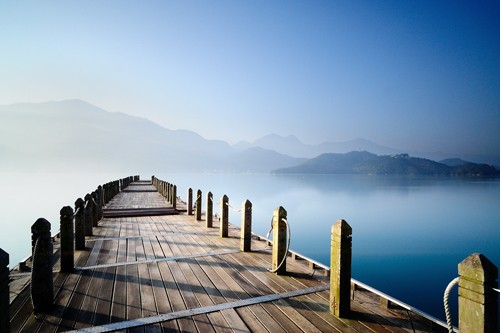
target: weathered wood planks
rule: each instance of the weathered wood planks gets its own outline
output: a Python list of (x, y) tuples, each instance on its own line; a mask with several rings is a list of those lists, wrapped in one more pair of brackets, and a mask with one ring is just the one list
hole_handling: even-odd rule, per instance
[[(287, 259), (287, 273), (279, 276), (268, 271), (272, 263), (270, 250), (254, 250), (264, 248), (265, 242), (251, 239), (252, 252), (240, 252), (240, 230), (229, 228), (227, 239), (218, 235), (219, 223), (216, 219), (212, 228), (206, 228), (205, 223), (183, 213), (170, 215), (156, 214), (173, 208), (160, 194), (151, 191), (150, 184), (138, 184), (132, 183), (133, 190), (119, 193), (105, 208), (103, 218), (93, 232), (93, 236), (86, 239), (86, 249), (75, 253), (76, 269), (74, 273), (54, 272), (55, 307), (49, 314), (34, 319), (28, 293), (22, 292), (11, 304), (11, 328), (20, 332), (59, 332), (115, 323), (122, 325), (121, 331), (136, 332), (164, 332), (169, 331), (202, 332), (410, 332), (430, 332), (432, 327), (420, 318), (410, 316), (406, 311), (380, 308), (378, 300), (365, 291), (355, 291), (350, 319), (340, 319), (329, 314), (329, 291), (317, 291), (291, 297), (282, 297), (269, 301), (259, 301), (269, 296), (311, 288), (328, 288), (328, 277), (315, 275), (306, 262)], [(174, 319), (127, 329), (128, 321), (143, 318), (153, 318), (165, 314), (177, 314)], [(259, 300), (256, 304), (238, 305), (250, 300)], [(134, 211), (141, 211), (153, 214), (134, 215)], [(195, 315), (190, 315), (189, 309), (200, 311)], [(216, 306), (221, 306), (222, 310), (211, 310)], [(119, 211), (123, 214), (110, 214)]]

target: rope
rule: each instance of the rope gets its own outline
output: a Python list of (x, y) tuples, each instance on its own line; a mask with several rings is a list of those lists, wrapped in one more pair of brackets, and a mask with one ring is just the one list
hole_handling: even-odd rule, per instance
[(226, 205), (230, 208), (237, 212), (241, 212), (243, 210), (241, 209), (237, 209), (231, 205), (227, 202), (226, 201)]
[(282, 221), (286, 224), (286, 226), (288, 233), (288, 238), (286, 250), (284, 254), (283, 258), (279, 265), (274, 269), (269, 269), (269, 272), (273, 273), (277, 272), (284, 263), (286, 261), (287, 255), (289, 251), (291, 236), (291, 231), (288, 223), (286, 219), (282, 217)]
[(447, 286), (445, 290), (443, 299), (444, 305), (444, 307), (449, 333), (453, 333), (455, 331), (454, 330), (450, 313), (449, 304), (448, 300), (451, 289), (458, 283), (460, 278), (458, 277), (457, 277), (451, 281)]
[(270, 239), (269, 237), (271, 232), (273, 228), (273, 216), (272, 216), (270, 224), (270, 228), (267, 234), (266, 235), (265, 247), (264, 245), (263, 250), (268, 248), (269, 247), (268, 240)]

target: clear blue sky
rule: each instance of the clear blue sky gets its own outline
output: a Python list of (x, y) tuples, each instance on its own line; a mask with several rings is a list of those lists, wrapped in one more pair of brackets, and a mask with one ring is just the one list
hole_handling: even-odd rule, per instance
[(82, 99), (110, 111), (119, 111), (148, 118), (170, 129), (190, 129), (209, 139), (220, 139), (233, 143), (242, 140), (252, 141), (266, 134), (295, 135), (304, 142), (315, 144), (325, 141), (340, 141), (363, 137), (391, 147), (427, 151), (499, 153), (500, 98), (499, 41), (499, 1), (423, 1), (163, 1), (4, 1), (0, 2), (0, 104), (70, 99)]

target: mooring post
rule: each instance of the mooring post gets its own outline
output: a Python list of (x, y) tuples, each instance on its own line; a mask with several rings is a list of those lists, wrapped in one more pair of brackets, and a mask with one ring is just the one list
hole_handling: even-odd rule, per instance
[(97, 212), (98, 210), (97, 217), (98, 221), (100, 221), (102, 219), (103, 215), (103, 211), (102, 196), (102, 188), (103, 187), (99, 186), (98, 187), (96, 190), (96, 196)]
[(228, 237), (228, 222), (229, 206), (228, 197), (225, 195), (223, 195), (220, 201), (220, 237)]
[(60, 211), (60, 232), (61, 238), (60, 242), (61, 254), (60, 263), (62, 272), (72, 272), (74, 267), (74, 220), (73, 209), (68, 206), (64, 206)]
[(10, 301), (9, 300), (10, 296), (9, 287), (9, 267), (8, 269), (9, 261), (9, 254), (0, 248), (0, 332), (10, 332), (10, 326), (9, 322), (10, 316), (9, 305)]
[(85, 231), (85, 236), (92, 236), (93, 234), (93, 216), (91, 198), (90, 194), (85, 195), (84, 217)]
[(110, 184), (107, 183), (103, 184), (103, 206), (104, 208), (109, 201), (109, 185)]
[(213, 195), (210, 191), (207, 193), (206, 202), (206, 227), (208, 228), (212, 228), (213, 224)]
[(83, 199), (79, 198), (75, 201), (75, 211), (74, 216), (75, 222), (74, 220), (75, 226), (75, 250), (81, 250), (85, 249), (85, 232), (86, 234), (85, 226), (84, 205), (85, 203)]
[(176, 209), (177, 201), (177, 186), (175, 185), (173, 185), (172, 190), (172, 205), (173, 209)]
[(31, 228), (33, 236), (37, 235), (35, 242), (34, 250), (32, 258), (31, 291), (32, 302), (35, 314), (40, 313), (45, 313), (49, 312), (53, 304), (53, 288), (52, 265), (53, 246), (51, 236), (51, 225), (46, 219), (40, 218), (33, 224)]
[(41, 236), (45, 238), (51, 238), (51, 226), (49, 222), (45, 219), (44, 218), (40, 218), (31, 226), (32, 240), (32, 256), (34, 253), (34, 251), (37, 239)]
[(459, 332), (469, 332), (482, 333), (499, 332), (498, 293), (492, 288), (497, 288), (497, 284), (498, 268), (488, 259), (483, 254), (474, 253), (463, 260), (458, 266), (458, 272), (460, 276), (458, 292), (459, 294), (458, 304), (459, 310)]
[(192, 188), (190, 188), (188, 189), (187, 198), (187, 215), (192, 215), (193, 213), (193, 192)]
[(201, 219), (202, 207), (202, 192), (200, 189), (198, 191), (197, 189), (197, 193), (195, 205), (195, 216), (197, 221), (200, 221)]
[(98, 215), (97, 196), (96, 192), (95, 191), (91, 193), (91, 200), (90, 198), (92, 205), (92, 213), (93, 227), (97, 227), (98, 225), (98, 220), (99, 222)]
[(274, 210), (273, 219), (272, 226), (273, 224), (273, 236), (272, 259), (272, 265), (271, 269), (278, 275), (282, 275), (286, 273), (287, 240), (287, 212), (281, 205)]
[(352, 247), (352, 229), (348, 223), (344, 220), (339, 220), (332, 226), (331, 233), (331, 256), (330, 265), (331, 269), (330, 274), (330, 312), (337, 317), (347, 318), (350, 314), (351, 288), (351, 269)]
[(240, 251), (247, 252), (251, 251), (251, 243), (252, 221), (252, 205), (250, 201), (246, 200), (242, 205), (242, 211), (241, 232), (241, 236)]

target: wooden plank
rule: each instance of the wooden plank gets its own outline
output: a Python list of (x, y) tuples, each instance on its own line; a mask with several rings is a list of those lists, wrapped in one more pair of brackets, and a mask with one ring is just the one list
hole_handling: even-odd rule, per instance
[[(125, 316), (126, 308), (126, 270), (125, 266), (120, 266), (115, 269), (113, 296), (111, 304), (110, 323), (122, 321), (126, 319), (126, 314)], [(127, 240), (119, 240), (118, 243), (117, 261), (120, 262), (126, 260), (127, 244)], [(126, 228), (121, 228), (119, 236), (122, 237), (126, 234)], [(125, 221), (125, 218), (120, 218), (119, 222)]]
[[(172, 311), (178, 311), (186, 309), (183, 299), (167, 262), (159, 262), (158, 265), (165, 287), (167, 291), (167, 297), (169, 300)], [(183, 318), (176, 321), (179, 327), (179, 330), (189, 332), (195, 332), (196, 328), (193, 320), (187, 318)], [(159, 237), (160, 252), (158, 255), (168, 256), (169, 255), (173, 255), (169, 245), (165, 239), (165, 237)]]
[[(160, 265), (156, 263), (152, 263), (147, 265), (149, 269), (150, 275), (153, 282), (153, 294), (155, 295), (157, 311), (159, 314), (172, 312), (172, 309), (160, 269)], [(165, 331), (175, 331), (179, 329), (179, 327), (176, 320), (165, 322), (160, 324), (161, 328)], [(163, 254), (158, 240), (154, 242), (150, 242), (152, 256), (156, 257), (162, 253)]]
[[(142, 309), (141, 317), (148, 317), (158, 315), (155, 302), (153, 288), (153, 283), (151, 279), (148, 265), (138, 265), (139, 283), (140, 292), (141, 298), (141, 311)], [(145, 241), (144, 239), (137, 239), (136, 242), (136, 252), (137, 260), (146, 260), (147, 256), (146, 254), (148, 247), (151, 252), (151, 245), (145, 246)], [(157, 325), (149, 325), (146, 327), (144, 327), (144, 331), (147, 332), (157, 333), (162, 331), (160, 325), (156, 324)], [(146, 241), (149, 243), (149, 240)]]
[[(169, 261), (168, 264), (170, 268), (177, 285), (177, 286), (180, 291), (187, 309), (195, 308), (200, 307), (200, 303), (196, 297), (191, 286), (183, 273), (179, 263), (175, 261)], [(207, 315), (198, 315), (193, 317), (193, 319), (197, 328), (200, 332), (214, 332), (214, 330)], [(178, 256), (182, 253), (179, 249), (177, 244), (180, 240), (180, 238), (176, 238), (176, 242), (172, 237), (165, 237), (171, 245), (170, 247), (174, 256)]]
[[(204, 270), (218, 290), (221, 290), (223, 295), (226, 299), (226, 301), (231, 301), (238, 300), (243, 298), (252, 297), (263, 295), (263, 293), (259, 293), (249, 294), (229, 276), (224, 272), (215, 260), (214, 257), (208, 257), (203, 259), (197, 260), (198, 263)], [(281, 321), (282, 318), (278, 318), (274, 317), (264, 309), (269, 305), (263, 304), (265, 305), (253, 306), (251, 307), (255, 315), (259, 320), (268, 330), (273, 332), (286, 331), (283, 326), (288, 326), (288, 321)], [(200, 250), (204, 247), (198, 246), (194, 248)], [(293, 331), (294, 327), (289, 326), (289, 331)], [(198, 245), (205, 243), (201, 242)]]

